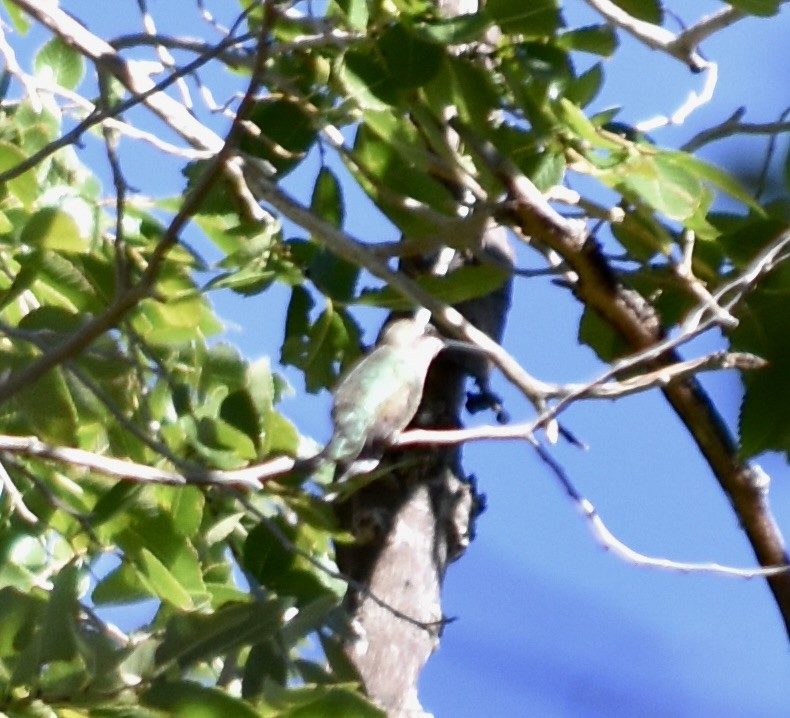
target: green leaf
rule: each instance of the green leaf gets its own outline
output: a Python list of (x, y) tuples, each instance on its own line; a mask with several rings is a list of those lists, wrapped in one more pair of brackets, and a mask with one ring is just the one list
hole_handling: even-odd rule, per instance
[[(37, 198), (39, 193), (35, 168), (31, 168), (16, 177), (7, 181), (7, 186), (9, 190), (26, 208), (30, 207)], [(26, 154), (16, 146), (8, 142), (0, 141), (0, 174), (14, 168), (27, 158)]]
[(295, 563), (295, 556), (294, 551), (284, 545), (281, 536), (289, 541), (293, 541), (295, 534), (295, 529), (283, 522), (272, 519), (273, 524), (279, 531), (280, 536), (274, 532), (272, 527), (265, 523), (261, 523), (251, 530), (245, 542), (243, 555), (244, 565), (263, 585), (270, 585), (288, 571), (292, 569)]
[(334, 4), (343, 12), (351, 28), (361, 32), (365, 31), (367, 27), (369, 18), (368, 4), (368, 0), (333, 0)]
[(340, 84), (340, 92), (347, 102), (352, 103), (362, 109), (384, 110), (398, 102), (399, 93), (390, 76), (388, 68), (378, 53), (374, 54), (369, 50), (350, 49), (343, 54), (337, 62), (334, 75)]
[(188, 610), (194, 608), (194, 604), (190, 595), (166, 566), (152, 553), (144, 548), (138, 553), (137, 562), (141, 581), (147, 586), (153, 595), (181, 610)]
[(614, 236), (627, 251), (632, 256), (640, 261), (648, 261), (658, 252), (668, 257), (673, 245), (673, 238), (667, 230), (649, 211), (637, 211), (627, 212), (622, 222), (612, 223), (611, 229)]
[(759, 214), (764, 216), (764, 211), (762, 207), (736, 178), (721, 168), (706, 162), (692, 155), (680, 152), (665, 152), (660, 155), (665, 161), (691, 173), (698, 178), (711, 184), (715, 187), (727, 193), (735, 199), (741, 202)]
[(358, 266), (340, 257), (327, 249), (321, 248), (313, 257), (308, 268), (309, 276), (317, 288), (326, 296), (339, 302), (350, 302), (354, 296), (360, 270)]
[(156, 652), (156, 662), (160, 665), (178, 663), (182, 668), (226, 653), (232, 649), (261, 642), (269, 638), (281, 625), (283, 612), (287, 605), (284, 601), (272, 599), (262, 603), (254, 602), (225, 606), (210, 614), (189, 613), (175, 615), (168, 622), (163, 640)]
[(13, 224), (5, 212), (0, 211), (0, 235), (10, 234), (14, 228)]
[(206, 501), (205, 494), (196, 486), (183, 486), (173, 490), (173, 500), (170, 506), (170, 511), (173, 521), (173, 527), (178, 533), (186, 538), (192, 538), (201, 527)]
[(99, 580), (91, 595), (93, 602), (98, 606), (106, 606), (130, 604), (150, 598), (155, 595), (147, 583), (144, 584), (135, 568), (127, 563), (123, 563)]
[(481, 38), (491, 25), (491, 19), (482, 13), (475, 14), (465, 14), (452, 17), (442, 17), (419, 26), (421, 34), (435, 42), (445, 46), (468, 43), (472, 42)]
[(749, 458), (768, 450), (782, 451), (790, 459), (790, 424), (787, 420), (787, 407), (790, 400), (790, 385), (787, 378), (790, 373), (790, 361), (782, 364), (777, 363), (755, 371), (748, 381), (739, 417), (740, 453), (745, 458)]
[(325, 387), (333, 385), (338, 375), (337, 363), (342, 363), (349, 347), (356, 346), (359, 338), (359, 330), (346, 313), (330, 304), (317, 318), (315, 322), (310, 321), (309, 313), (313, 305), (312, 297), (303, 289), (298, 287), (293, 290), (286, 322), (286, 334), (281, 350), (281, 363), (296, 366), (304, 371), (307, 390), (314, 393)]
[(748, 14), (766, 17), (775, 15), (779, 12), (780, 0), (729, 0), (731, 5), (741, 11)]
[(166, 715), (175, 718), (260, 718), (260, 714), (252, 706), (240, 699), (231, 696), (226, 691), (201, 685), (200, 683), (187, 681), (171, 682), (160, 681), (144, 694), (142, 699), (146, 705), (166, 711)]
[(40, 629), (45, 639), (42, 643), (41, 658), (42, 662), (57, 661), (71, 661), (77, 653), (77, 638), (76, 623), (78, 615), (78, 585), (80, 574), (75, 565), (71, 564), (61, 570), (55, 579)]
[(585, 107), (591, 103), (598, 94), (603, 84), (604, 77), (602, 63), (595, 63), (588, 71), (568, 82), (565, 91), (565, 97), (572, 102), (580, 107)]
[(81, 252), (86, 250), (88, 245), (87, 240), (81, 236), (79, 226), (72, 216), (63, 210), (53, 207), (46, 207), (33, 214), (23, 228), (20, 239), (21, 242), (35, 248), (43, 248), (66, 252)]
[(750, 217), (746, 219), (739, 218), (737, 224), (732, 230), (725, 232), (718, 238), (717, 243), (736, 268), (743, 268), (748, 264), (770, 243), (777, 239), (780, 233), (787, 229), (787, 224), (785, 220), (773, 219), (755, 219)]
[(10, 587), (3, 587), (0, 591), (0, 658), (12, 657), (25, 648), (32, 637), (36, 626), (40, 625), (40, 618), (45, 609), (44, 601)]
[(318, 216), (336, 227), (342, 227), (345, 216), (345, 210), (341, 185), (335, 174), (328, 167), (322, 167), (319, 172), (314, 185), (311, 203), (311, 210)]
[(220, 411), (220, 416), (224, 422), (241, 432), (249, 438), (255, 449), (259, 448), (261, 427), (260, 418), (248, 389), (234, 391), (223, 400)]
[(279, 710), (276, 714), (281, 718), (314, 718), (318, 716), (322, 718), (384, 718), (385, 714), (382, 710), (374, 706), (363, 697), (353, 687), (338, 685), (306, 685), (295, 688), (282, 689), (268, 681), (264, 686), (263, 692), (267, 704)]
[(599, 131), (598, 127), (590, 121), (578, 106), (564, 98), (560, 98), (559, 114), (570, 130), (580, 138), (587, 141), (595, 148), (612, 152), (622, 152), (624, 144), (609, 138)]
[(284, 98), (262, 100), (256, 105), (250, 114), (249, 120), (259, 129), (261, 135), (254, 137), (245, 134), (240, 144), (241, 150), (269, 162), (276, 171), (277, 177), (283, 177), (291, 171), (301, 162), (316, 139), (316, 133), (310, 117), (298, 103)]
[(490, 117), (492, 112), (500, 106), (501, 98), (490, 71), (480, 65), (464, 57), (451, 56), (447, 58), (440, 71), (426, 89), (427, 100), (432, 103), (434, 114), (440, 115), (444, 107), (455, 106), (461, 119), (476, 128), (490, 129)]
[(702, 185), (695, 175), (688, 171), (684, 167), (661, 155), (651, 157), (643, 155), (628, 162), (617, 170), (617, 174), (621, 179), (621, 185), (624, 191), (638, 196), (654, 209), (669, 218), (681, 221), (689, 219), (702, 206), (704, 198)]
[(32, 286), (34, 282), (37, 278), (44, 262), (45, 253), (42, 251), (34, 251), (20, 257), (19, 260), (20, 267), (15, 276), (11, 284), (0, 296), (0, 310), (10, 304)]
[(617, 36), (612, 26), (608, 25), (592, 25), (587, 27), (576, 28), (563, 33), (556, 40), (557, 45), (567, 50), (573, 50), (591, 53), (607, 57), (612, 56), (617, 48), (618, 44)]
[(402, 202), (394, 202), (389, 198), (392, 193), (413, 198), (450, 217), (454, 214), (455, 200), (447, 187), (405, 158), (396, 146), (370, 129), (366, 124), (358, 129), (354, 150), (359, 162), (366, 170), (365, 174), (358, 172), (353, 166), (349, 168), (378, 207), (409, 237), (432, 236), (436, 230), (435, 222), (419, 213), (404, 208)]
[(583, 313), (579, 328), (578, 337), (579, 342), (590, 346), (595, 352), (599, 358), (606, 362), (610, 362), (628, 353), (629, 347), (611, 325), (600, 317), (595, 311), (588, 308)]
[(489, 0), (485, 7), (485, 11), (502, 30), (506, 34), (517, 34), (529, 38), (538, 38), (553, 35), (562, 24), (559, 8), (556, 0), (532, 0), (528, 2), (521, 0)]
[(2, 0), (5, 9), (12, 21), (15, 30), (21, 35), (26, 35), (30, 27), (30, 21), (23, 11), (11, 0)]
[(258, 696), (262, 693), (265, 681), (272, 681), (279, 685), (285, 686), (288, 676), (288, 667), (284, 653), (275, 640), (269, 640), (257, 644), (252, 647), (245, 663), (242, 684), (242, 696), (247, 699)]
[(736, 315), (740, 323), (730, 334), (732, 349), (754, 353), (767, 361), (769, 365), (756, 371), (743, 372), (742, 376), (745, 392), (740, 414), (739, 428), (741, 452), (746, 458), (767, 450), (782, 451), (790, 458), (790, 424), (787, 420), (787, 407), (790, 400), (790, 334), (788, 330), (787, 309), (790, 304), (790, 264), (785, 262), (763, 277), (757, 287), (740, 307)]
[(663, 24), (663, 6), (660, 0), (613, 0), (616, 4), (624, 10), (630, 15), (638, 19), (658, 25)]
[[(135, 510), (131, 512), (126, 526), (121, 528), (114, 537), (117, 544), (132, 560), (137, 568), (158, 584), (149, 584), (149, 588), (157, 587), (154, 594), (168, 601), (168, 596), (160, 595), (173, 580), (180, 586), (178, 601), (179, 605), (186, 605), (182, 593), (190, 594), (190, 603), (199, 604), (205, 597), (205, 588), (198, 553), (194, 546), (177, 530), (169, 513), (152, 513), (148, 510)], [(145, 506), (142, 494), (140, 501)]]
[(218, 342), (205, 349), (200, 359), (201, 370), (200, 375), (199, 390), (202, 395), (208, 394), (214, 387), (221, 386), (226, 387), (231, 392), (244, 387), (246, 382), (247, 363), (241, 354), (238, 348), (225, 342)]
[(392, 82), (395, 87), (401, 89), (413, 89), (421, 87), (430, 81), (439, 70), (444, 54), (440, 46), (420, 37), (401, 23), (394, 23), (385, 29), (377, 43)]
[[(441, 301), (451, 305), (489, 294), (502, 286), (507, 279), (507, 273), (497, 267), (482, 264), (464, 266), (446, 276), (437, 276), (431, 275), (418, 277), (416, 281), (425, 290)], [(364, 291), (357, 300), (358, 304), (381, 307), (396, 311), (404, 311), (414, 308), (413, 303), (395, 290), (389, 287)]]
[(329, 594), (321, 596), (301, 607), (296, 615), (287, 622), (280, 633), (285, 646), (294, 646), (306, 636), (316, 631), (326, 624), (328, 616), (337, 608), (340, 600), (338, 596)]
[(85, 67), (82, 55), (69, 46), (58, 37), (54, 37), (41, 48), (34, 59), (34, 67), (37, 75), (50, 78), (56, 83), (68, 89), (73, 90), (78, 86), (84, 77)]
[(30, 427), (29, 431), (43, 440), (68, 446), (75, 445), (78, 426), (78, 415), (69, 389), (61, 369), (57, 368), (48, 372), (33, 385), (24, 389), (12, 400), (13, 404), (24, 416)]
[(348, 654), (344, 649), (343, 642), (337, 637), (333, 635), (329, 635), (323, 632), (318, 633), (322, 648), (331, 668), (333, 675), (342, 681), (352, 682), (362, 682), (355, 664), (350, 659)]

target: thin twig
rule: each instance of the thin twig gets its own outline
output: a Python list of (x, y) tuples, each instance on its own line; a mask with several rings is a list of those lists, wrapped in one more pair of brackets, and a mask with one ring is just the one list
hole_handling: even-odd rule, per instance
[(690, 47), (678, 43), (678, 36), (667, 29), (633, 17), (619, 6), (610, 0), (586, 0), (588, 4), (615, 26), (625, 31), (650, 48), (661, 51), (683, 62), (694, 72), (698, 72), (704, 69), (707, 61), (696, 51), (696, 46)]
[(639, 566), (686, 573), (701, 573), (723, 575), (747, 579), (764, 578), (786, 572), (790, 569), (790, 565), (771, 566), (756, 568), (739, 568), (711, 562), (699, 563), (682, 562), (669, 559), (649, 556), (636, 551), (617, 538), (606, 526), (593, 504), (578, 491), (563, 468), (534, 436), (528, 439), (538, 455), (562, 486), (565, 492), (586, 520), (595, 539), (605, 550), (610, 551), (623, 561)]
[[(719, 124), (699, 132), (684, 144), (680, 149), (685, 152), (691, 153), (695, 152), (703, 146), (710, 143), (736, 135), (769, 135), (774, 136), (784, 133), (790, 132), (790, 122), (781, 120), (775, 122), (761, 123), (753, 123), (741, 122), (741, 118), (745, 115), (746, 109), (741, 107), (729, 117)], [(788, 108), (779, 117), (784, 117), (790, 108)]]
[(21, 493), (14, 483), (11, 477), (2, 462), (0, 460), (0, 491), (4, 491), (7, 494), (12, 510), (24, 521), (31, 524), (37, 524), (39, 520), (35, 513), (29, 509), (25, 503)]
[(2, 24), (0, 22), (0, 55), (5, 63), (5, 70), (19, 81), (23, 88), (30, 102), (31, 107), (36, 114), (40, 114), (42, 110), (42, 102), (37, 92), (35, 84), (31, 77), (21, 69), (13, 49), (7, 40)]

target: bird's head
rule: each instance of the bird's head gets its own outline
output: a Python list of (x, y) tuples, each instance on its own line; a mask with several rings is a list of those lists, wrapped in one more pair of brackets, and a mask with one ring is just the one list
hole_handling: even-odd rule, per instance
[(413, 348), (418, 352), (434, 356), (444, 349), (457, 349), (475, 352), (483, 351), (474, 345), (464, 342), (449, 339), (440, 335), (434, 326), (423, 324), (412, 318), (403, 318), (391, 322), (385, 326), (380, 336), (379, 345), (385, 345), (398, 348)]

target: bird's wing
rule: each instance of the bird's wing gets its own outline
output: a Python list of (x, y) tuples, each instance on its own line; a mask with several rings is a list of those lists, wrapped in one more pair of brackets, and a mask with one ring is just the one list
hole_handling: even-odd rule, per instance
[(400, 358), (388, 356), (386, 362), (380, 362), (381, 356), (377, 356), (375, 349), (367, 361), (355, 367), (341, 383), (335, 395), (332, 416), (335, 430), (326, 451), (327, 459), (354, 458), (364, 449), (366, 444), (385, 444), (410, 421), (416, 411), (421, 393), (421, 384), (415, 388), (413, 383), (414, 368), (407, 354)]

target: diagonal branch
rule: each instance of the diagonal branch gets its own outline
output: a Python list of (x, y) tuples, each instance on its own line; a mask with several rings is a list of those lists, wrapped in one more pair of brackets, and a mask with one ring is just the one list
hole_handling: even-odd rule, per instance
[[(661, 341), (663, 331), (654, 309), (639, 295), (629, 292), (620, 284), (599, 247), (586, 233), (583, 227), (562, 217), (547, 203), (533, 183), (491, 145), (480, 140), (458, 122), (453, 122), (465, 139), (502, 183), (509, 195), (511, 222), (526, 237), (531, 237), (558, 253), (579, 278), (574, 288), (575, 296), (607, 322), (634, 351), (647, 350)], [(665, 396), (690, 433), (730, 502), (762, 566), (777, 566), (789, 563), (783, 536), (773, 516), (768, 498), (766, 475), (759, 469), (740, 459), (736, 442), (709, 397), (695, 379), (689, 378), (662, 388)], [(790, 574), (783, 573), (767, 579), (788, 631), (790, 633)], [(680, 360), (675, 350), (668, 350), (646, 365), (652, 369), (659, 369)]]

